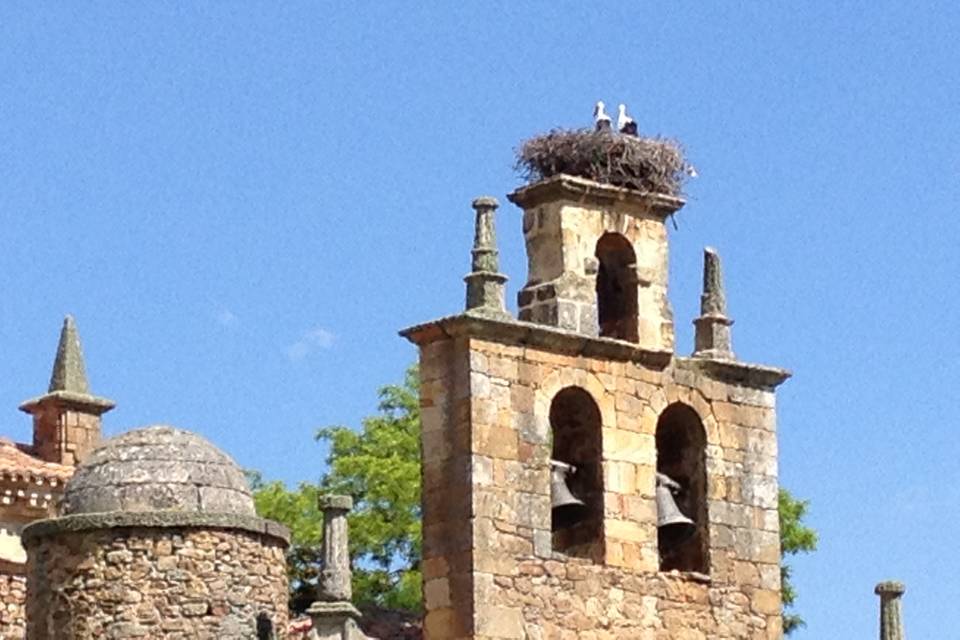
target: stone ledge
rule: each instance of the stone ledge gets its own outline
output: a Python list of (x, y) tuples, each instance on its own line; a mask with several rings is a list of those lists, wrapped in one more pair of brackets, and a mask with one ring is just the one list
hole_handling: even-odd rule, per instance
[(531, 346), (571, 355), (637, 362), (656, 368), (662, 369), (669, 365), (673, 357), (673, 351), (645, 349), (636, 344), (610, 338), (592, 337), (550, 326), (510, 319), (508, 320), (468, 312), (455, 316), (450, 316), (401, 330), (399, 334), (417, 345), (428, 344), (436, 340), (448, 337), (467, 337), (483, 339), (519, 346)]
[(352, 497), (347, 495), (327, 494), (322, 494), (318, 496), (318, 508), (322, 510), (329, 509), (348, 511), (352, 510), (353, 506), (353, 502)]
[(6, 559), (0, 559), (0, 575), (13, 576), (26, 576), (26, 562), (22, 562)]
[(62, 533), (119, 528), (202, 528), (235, 529), (268, 536), (279, 539), (286, 545), (290, 540), (290, 533), (288, 529), (276, 522), (253, 516), (246, 516), (229, 513), (198, 513), (167, 511), (133, 513), (121, 512), (78, 514), (36, 521), (26, 526), (23, 531), (22, 540), (25, 546), (33, 540)]
[(25, 401), (18, 407), (21, 411), (29, 413), (42, 403), (54, 401), (88, 410), (95, 415), (100, 415), (115, 407), (115, 401), (88, 394), (61, 390), (48, 393)]
[(674, 213), (686, 204), (684, 199), (674, 196), (651, 192), (643, 192), (632, 189), (605, 184), (584, 178), (565, 174), (561, 174), (517, 189), (506, 196), (510, 201), (524, 209), (535, 207), (545, 202), (560, 200), (575, 202), (611, 203), (622, 202), (642, 207), (651, 213), (664, 218)]
[(698, 371), (718, 381), (771, 391), (791, 377), (792, 373), (788, 370), (780, 368), (731, 360), (700, 357), (695, 356), (687, 358), (676, 357), (678, 366)]

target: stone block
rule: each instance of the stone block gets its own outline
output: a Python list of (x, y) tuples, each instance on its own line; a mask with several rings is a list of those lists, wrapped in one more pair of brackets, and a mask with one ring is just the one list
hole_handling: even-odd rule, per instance
[(474, 453), (497, 458), (512, 460), (518, 459), (518, 449), (519, 441), (517, 432), (510, 427), (492, 426), (479, 423), (475, 428)]
[(656, 464), (656, 443), (654, 437), (646, 434), (620, 429), (603, 429), (603, 455), (606, 460), (627, 462), (639, 465), (651, 466)]

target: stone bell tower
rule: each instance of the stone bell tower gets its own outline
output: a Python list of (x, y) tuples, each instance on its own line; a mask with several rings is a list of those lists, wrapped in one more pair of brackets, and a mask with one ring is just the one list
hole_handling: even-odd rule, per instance
[[(474, 202), (477, 230), (465, 312), (406, 329), (402, 334), (420, 347), (423, 490), (423, 563), (426, 639), (573, 639), (781, 639), (775, 390), (790, 374), (781, 369), (739, 362), (734, 357), (717, 253), (707, 251), (696, 344), (691, 358), (675, 354), (672, 312), (667, 297), (667, 236), (664, 220), (685, 204), (681, 198), (640, 192), (562, 175), (518, 189), (507, 197), (522, 209), (530, 272), (519, 296), (519, 320), (508, 315), (503, 306), (505, 276), (499, 273), (493, 226), (497, 201), (483, 197)], [(563, 494), (565, 507), (553, 509)]]

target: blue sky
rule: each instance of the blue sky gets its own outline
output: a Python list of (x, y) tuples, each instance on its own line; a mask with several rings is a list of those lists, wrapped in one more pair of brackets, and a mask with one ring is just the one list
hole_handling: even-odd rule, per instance
[(691, 349), (703, 245), (715, 245), (723, 255), (736, 350), (741, 359), (788, 367), (796, 373), (779, 394), (782, 484), (812, 501), (811, 522), (822, 534), (821, 551), (795, 563), (806, 629), (795, 637), (825, 640), (876, 637), (876, 581), (894, 577), (906, 581), (905, 613), (911, 638), (939, 637), (959, 626), (956, 541), (960, 535), (960, 447), (954, 428), (960, 397), (960, 257), (960, 162), (959, 5), (948, 3), (671, 3), (665, 8), (633, 3), (296, 3), (10, 3), (0, 5), (0, 305), (0, 431), (27, 440), (30, 420), (16, 411), (17, 403), (45, 389), (63, 314), (77, 316), (93, 389), (119, 402), (104, 424), (108, 434), (159, 421), (195, 429), (265, 476), (293, 481), (318, 477), (325, 453), (311, 439), (317, 426), (356, 423), (374, 408), (376, 387), (399, 379), (415, 350), (395, 335), (399, 328), (461, 309), (472, 230), (470, 199), (486, 193), (501, 198), (498, 235), (511, 300), (526, 276), (518, 211), (502, 197), (518, 184), (511, 153), (521, 139), (551, 127), (588, 124), (593, 101), (626, 102), (645, 133), (679, 138), (699, 172), (671, 238), (671, 289), (681, 353)]

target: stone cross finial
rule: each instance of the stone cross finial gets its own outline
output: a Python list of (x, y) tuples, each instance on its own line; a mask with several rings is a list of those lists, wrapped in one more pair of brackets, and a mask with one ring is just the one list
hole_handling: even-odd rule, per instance
[(75, 322), (73, 316), (67, 315), (64, 320), (60, 336), (48, 392), (67, 391), (82, 394), (89, 394), (89, 385), (87, 380), (83, 358)]
[(876, 585), (875, 594), (879, 595), (881, 600), (880, 607), (880, 640), (904, 640), (905, 636), (903, 627), (900, 598), (905, 592), (905, 588), (902, 583), (894, 581), (885, 581)]
[(694, 320), (695, 328), (695, 344), (694, 357), (731, 360), (735, 359), (731, 344), (731, 326), (734, 322), (726, 316), (726, 301), (720, 259), (715, 249), (708, 247), (704, 250), (703, 290), (701, 297), (701, 315)]
[(504, 303), (504, 287), (507, 277), (499, 272), (498, 252), (496, 246), (496, 237), (494, 221), (494, 214), (499, 205), (495, 198), (486, 196), (474, 199), (472, 206), (476, 212), (474, 245), (472, 251), (472, 272), (465, 277), (467, 285), (466, 304), (467, 311), (494, 316), (507, 316)]

